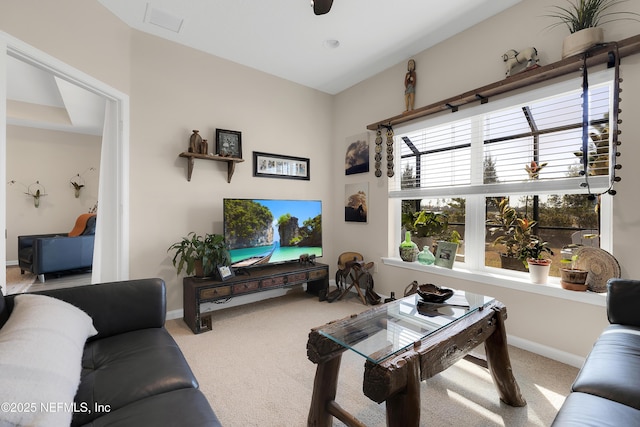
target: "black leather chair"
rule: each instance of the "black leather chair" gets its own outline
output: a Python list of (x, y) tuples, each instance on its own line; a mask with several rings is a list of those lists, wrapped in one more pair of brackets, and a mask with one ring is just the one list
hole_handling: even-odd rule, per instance
[(95, 234), (96, 214), (83, 214), (78, 217), (75, 228), (70, 232), (35, 235), (18, 236), (18, 254), (21, 273), (28, 271), (37, 275), (40, 282), (44, 283), (45, 279), (44, 275), (48, 273), (55, 273), (73, 270), (86, 270), (92, 267)]

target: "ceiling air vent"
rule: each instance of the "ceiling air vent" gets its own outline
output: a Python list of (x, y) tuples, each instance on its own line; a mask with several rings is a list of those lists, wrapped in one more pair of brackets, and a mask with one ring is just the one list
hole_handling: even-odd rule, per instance
[(183, 25), (184, 19), (171, 14), (165, 11), (155, 8), (148, 2), (145, 15), (144, 22), (152, 24), (176, 33), (179, 33)]

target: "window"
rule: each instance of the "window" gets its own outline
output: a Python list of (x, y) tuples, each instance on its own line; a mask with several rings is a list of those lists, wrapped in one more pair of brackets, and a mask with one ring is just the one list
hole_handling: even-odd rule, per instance
[[(396, 170), (400, 171), (389, 185), (390, 203), (398, 203), (402, 214), (400, 221), (393, 219), (393, 227), (409, 229), (418, 237), (410, 222), (421, 211), (446, 214), (450, 229), (455, 229), (463, 238), (456, 260), (469, 269), (497, 268), (526, 271), (523, 266), (502, 264), (502, 254), (509, 253), (508, 236), (502, 237), (506, 228), (499, 228), (500, 206), (508, 205), (521, 218), (531, 224), (530, 233), (549, 243), (554, 253), (551, 275), (559, 276), (560, 260), (567, 257), (570, 244), (610, 247), (610, 197), (607, 193), (614, 181), (615, 161), (615, 140), (609, 133), (614, 92), (613, 72), (605, 71), (590, 76), (591, 82), (585, 97), (575, 81), (564, 82), (511, 97), (395, 129)], [(583, 102), (588, 112), (583, 116)]]

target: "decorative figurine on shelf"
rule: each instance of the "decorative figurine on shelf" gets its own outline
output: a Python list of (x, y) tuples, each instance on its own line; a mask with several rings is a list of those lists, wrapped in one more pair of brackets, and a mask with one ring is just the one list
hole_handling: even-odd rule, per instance
[(415, 67), (415, 63), (414, 59), (410, 59), (407, 66), (408, 70), (405, 76), (404, 85), (405, 83), (405, 102), (406, 112), (410, 111), (414, 109), (415, 95), (416, 78)]
[(203, 139), (201, 143), (200, 152), (200, 154), (208, 155), (208, 143), (206, 139)]
[(537, 56), (537, 51), (535, 47), (530, 47), (519, 52), (513, 49), (508, 50), (503, 56), (503, 60), (506, 66), (506, 77), (511, 76), (511, 72), (513, 68), (526, 62), (525, 70), (533, 68), (537, 68), (539, 65), (539, 60)]
[(199, 134), (199, 130), (193, 130), (193, 134), (190, 137), (190, 143), (188, 151), (194, 153), (202, 153), (201, 148), (202, 150), (202, 138)]

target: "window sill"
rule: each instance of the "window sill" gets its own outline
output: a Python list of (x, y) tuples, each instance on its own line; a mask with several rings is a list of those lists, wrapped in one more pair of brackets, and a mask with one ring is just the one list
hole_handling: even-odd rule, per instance
[(430, 273), (437, 275), (476, 282), (492, 286), (502, 287), (523, 292), (536, 294), (599, 306), (606, 307), (606, 293), (580, 292), (562, 289), (559, 283), (559, 278), (553, 277), (549, 277), (549, 283), (545, 285), (532, 284), (527, 280), (527, 276), (523, 274), (517, 275), (524, 277), (519, 277), (483, 271), (474, 271), (456, 267), (451, 269), (430, 265), (423, 265), (416, 262), (405, 262), (398, 258), (385, 258), (382, 259), (383, 264), (395, 267)]

